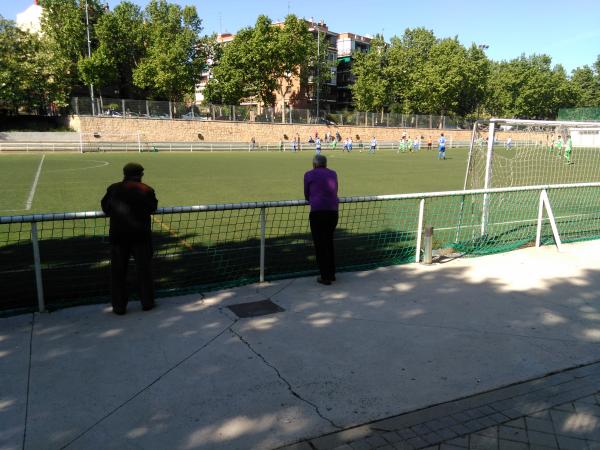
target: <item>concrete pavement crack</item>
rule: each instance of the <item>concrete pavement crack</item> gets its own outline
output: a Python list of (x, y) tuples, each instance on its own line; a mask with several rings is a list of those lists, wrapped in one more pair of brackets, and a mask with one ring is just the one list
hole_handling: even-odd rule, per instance
[(233, 325), (239, 320), (234, 318), (233, 323), (231, 323), (208, 341), (193, 351), (174, 365), (161, 374), (151, 382), (119, 405), (114, 408), (67, 443), (60, 448), (62, 450), (68, 447), (82, 437), (99, 424), (115, 413), (123, 407), (132, 401), (159, 381), (191, 358), (207, 347), (225, 333), (230, 330)]
[(281, 374), (281, 372), (260, 353), (254, 349), (250, 343), (239, 333), (233, 329), (234, 323), (229, 328), (230, 332), (234, 335), (254, 354), (276, 373), (277, 377), (286, 385), (289, 392), (296, 398), (312, 407), (320, 418), (326, 421), (333, 427), (339, 430), (345, 429), (342, 426), (338, 425), (331, 419), (323, 415), (318, 406), (314, 403), (304, 398), (296, 391), (294, 389), (290, 382)]

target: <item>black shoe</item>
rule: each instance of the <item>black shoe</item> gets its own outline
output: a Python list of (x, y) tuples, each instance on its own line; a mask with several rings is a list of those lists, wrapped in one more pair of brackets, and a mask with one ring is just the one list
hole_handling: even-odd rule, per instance
[(113, 313), (117, 315), (124, 315), (126, 314), (126, 310), (124, 309), (117, 309), (113, 308)]
[(154, 309), (156, 305), (154, 304), (150, 305), (144, 306), (142, 308), (143, 311), (148, 311)]
[(333, 283), (329, 280), (326, 280), (320, 277), (318, 277), (316, 281), (321, 284), (326, 285), (330, 285)]
[(337, 281), (336, 280), (336, 276), (334, 274), (330, 280), (333, 282)]

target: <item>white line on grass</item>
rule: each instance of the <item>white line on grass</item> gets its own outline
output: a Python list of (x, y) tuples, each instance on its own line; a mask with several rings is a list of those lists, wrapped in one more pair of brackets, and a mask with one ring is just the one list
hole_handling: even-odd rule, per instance
[(94, 160), (87, 160), (90, 162), (94, 162), (99, 163), (99, 164), (88, 166), (81, 167), (77, 168), (61, 169), (48, 170), (47, 172), (57, 172), (72, 171), (76, 171), (85, 170), (103, 167), (107, 166), (110, 164), (108, 161)]
[(44, 154), (38, 166), (38, 168), (31, 188), (27, 201), (26, 200), (25, 210), (30, 210), (32, 205), (33, 200), (39, 179), (41, 172), (43, 164), (45, 158), (45, 154)]

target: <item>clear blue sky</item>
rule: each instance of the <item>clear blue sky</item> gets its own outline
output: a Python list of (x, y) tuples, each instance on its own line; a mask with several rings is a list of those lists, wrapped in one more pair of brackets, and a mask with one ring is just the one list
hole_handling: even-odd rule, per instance
[[(195, 5), (204, 24), (204, 32), (209, 33), (223, 31), (235, 32), (241, 27), (252, 25), (259, 14), (265, 14), (275, 20), (284, 18), (288, 11), (302, 17), (325, 20), (331, 30), (338, 32), (347, 31), (365, 35), (383, 32), (386, 39), (401, 34), (405, 28), (423, 26), (433, 30), (438, 37), (458, 36), (463, 44), (468, 45), (472, 42), (489, 45), (488, 56), (496, 60), (515, 58), (522, 53), (545, 53), (551, 56), (554, 64), (560, 63), (569, 71), (578, 66), (592, 64), (600, 53), (600, 0), (523, 0), (483, 1), (449, 0), (342, 0), (334, 1), (294, 0), (170, 0), (180, 4)], [(0, 14), (9, 19), (15, 19), (17, 13), (27, 8), (34, 0), (0, 0)], [(107, 0), (112, 9), (120, 0)], [(132, 0), (143, 7), (148, 0)]]

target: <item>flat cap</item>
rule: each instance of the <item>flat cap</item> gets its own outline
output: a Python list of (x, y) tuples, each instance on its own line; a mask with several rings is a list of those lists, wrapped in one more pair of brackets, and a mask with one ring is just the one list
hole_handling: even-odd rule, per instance
[(143, 166), (137, 163), (127, 163), (123, 168), (123, 172), (124, 176), (139, 176), (143, 175), (144, 170)]

